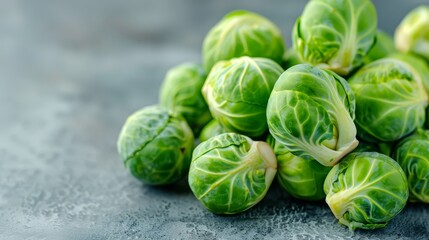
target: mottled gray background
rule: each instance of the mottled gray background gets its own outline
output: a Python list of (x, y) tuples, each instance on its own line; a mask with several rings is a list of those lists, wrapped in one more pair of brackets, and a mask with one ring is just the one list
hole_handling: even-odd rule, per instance
[[(72, 1), (46, 0), (0, 0), (0, 239), (171, 239), (259, 238), (292, 239), (367, 238), (390, 239), (424, 239), (429, 237), (429, 207), (421, 204), (410, 205), (384, 229), (373, 231), (357, 231), (353, 234), (338, 223), (324, 203), (307, 203), (294, 200), (274, 185), (264, 200), (254, 208), (242, 214), (227, 217), (214, 215), (205, 210), (193, 196), (185, 181), (175, 186), (158, 188), (145, 186), (132, 178), (125, 170), (117, 155), (115, 143), (120, 127), (128, 115), (141, 107), (156, 103), (159, 86), (167, 69), (184, 61), (200, 61), (201, 42), (209, 29), (228, 11), (241, 8), (252, 10), (268, 17), (280, 27), (290, 46), (290, 34), (294, 20), (300, 13), (306, 1), (221, 0), (215, 1), (191, 0), (121, 0), (76, 0)], [(423, 3), (429, 4), (428, 0), (374, 0), (379, 13), (379, 26), (391, 33), (404, 15), (412, 8)]]

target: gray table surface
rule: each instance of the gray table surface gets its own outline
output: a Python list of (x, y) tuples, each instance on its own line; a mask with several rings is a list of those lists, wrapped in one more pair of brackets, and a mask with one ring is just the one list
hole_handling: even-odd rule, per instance
[[(266, 16), (279, 25), (289, 46), (292, 26), (306, 1), (249, 1), (148, 0), (105, 1), (87, 0), (64, 1), (52, 0), (0, 0), (0, 239), (236, 239), (266, 238), (283, 239), (351, 239), (424, 239), (429, 237), (429, 207), (421, 204), (410, 204), (382, 230), (352, 232), (338, 224), (325, 203), (310, 203), (294, 200), (274, 185), (261, 203), (247, 212), (233, 216), (217, 216), (205, 210), (191, 193), (185, 181), (171, 187), (152, 187), (141, 184), (126, 172), (116, 152), (116, 140), (121, 126), (128, 115), (141, 107), (157, 103), (158, 88), (168, 68), (185, 61), (200, 62), (201, 43), (208, 30), (226, 13), (234, 9), (249, 9)], [(412, 8), (428, 1), (418, 0), (374, 1), (379, 12), (379, 27), (391, 33), (404, 15)]]

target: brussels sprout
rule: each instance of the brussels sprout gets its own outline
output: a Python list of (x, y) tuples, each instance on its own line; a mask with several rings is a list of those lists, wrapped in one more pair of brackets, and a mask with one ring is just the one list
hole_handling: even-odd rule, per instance
[(385, 141), (386, 142), (397, 140), (414, 131), (417, 127), (421, 127), (425, 119), (424, 110), (428, 103), (428, 98), (422, 83), (422, 77), (414, 67), (404, 61), (394, 58), (384, 58), (373, 62), (365, 66), (349, 79), (349, 83), (355, 94), (356, 100), (356, 117), (355, 122), (358, 129), (358, 134), (360, 138), (366, 141), (371, 142)]
[(256, 137), (261, 135), (266, 132), (267, 128), (266, 117), (266, 109), (269, 96), (272, 89), (276, 81), (283, 71), (279, 65), (270, 59), (260, 58), (242, 57), (219, 62), (214, 66), (209, 74), (203, 87), (203, 95), (207, 102), (214, 118), (220, 122), (220, 124), (230, 131), (239, 133), (251, 137)]
[(356, 137), (356, 128), (353, 122), (355, 106), (354, 96), (347, 82), (335, 73), (306, 64), (292, 66), (280, 76), (275, 85), (268, 102), (267, 115), (269, 131), (278, 142), (283, 145), (294, 155), (310, 160), (315, 159), (324, 166), (332, 166), (336, 163), (345, 155), (353, 150), (358, 144)]
[(327, 195), (325, 200), (333, 213), (340, 223), (347, 226), (352, 230), (357, 228), (366, 229), (374, 229), (383, 227), (396, 215), (404, 208), (408, 198), (408, 188), (405, 174), (397, 162), (385, 155), (374, 152), (366, 152), (362, 153), (352, 153), (345, 157), (340, 163), (333, 167), (326, 178), (324, 185), (324, 190)]
[(190, 187), (194, 194), (208, 210), (220, 214), (232, 214), (241, 212), (250, 208), (259, 202), (266, 194), (276, 174), (277, 164), (273, 150), (267, 143), (254, 141), (247, 137), (236, 133), (224, 133), (199, 144), (194, 151), (188, 178)]
[(145, 183), (153, 185), (161, 185), (173, 183), (185, 176), (189, 168), (194, 142), (194, 137), (191, 130), (183, 117), (160, 106), (149, 106), (138, 111), (129, 116), (121, 130), (117, 144), (118, 152), (126, 167), (131, 173), (135, 177)]
[(230, 132), (230, 131), (224, 128), (217, 120), (214, 119), (208, 123), (202, 130), (199, 136), (199, 140), (202, 142), (207, 140), (210, 138), (221, 134), (224, 133)]
[(347, 75), (354, 69), (363, 63), (363, 59), (374, 43), (377, 29), (377, 16), (375, 8), (370, 0), (313, 0), (308, 2), (300, 18), (296, 21), (293, 32), (293, 47), (303, 60), (319, 67), (331, 70), (343, 76)]
[(202, 66), (197, 64), (188, 63), (184, 63), (173, 68), (168, 71), (160, 90), (160, 105), (173, 110), (184, 117), (193, 131), (194, 134), (198, 134), (202, 127), (209, 122), (212, 117), (205, 101), (201, 93), (201, 90), (206, 78), (206, 75)]
[(394, 152), (394, 157), (403, 169), (407, 177), (410, 194), (409, 200), (412, 202), (420, 202), (429, 203), (429, 130), (418, 129), (415, 133), (401, 141)]
[(331, 168), (332, 167), (325, 167), (315, 160), (304, 159), (294, 155), (281, 144), (279, 144), (270, 134), (266, 142), (272, 146), (276, 155), (278, 167), (277, 176), (278, 181), (283, 188), (292, 196), (299, 199), (308, 200), (320, 200), (325, 198), (323, 187), (324, 180)]
[(396, 47), (399, 51), (404, 52), (411, 52), (420, 55), (429, 61), (429, 6), (421, 6), (409, 12), (398, 26), (395, 32), (394, 38)]
[(281, 66), (285, 69), (287, 69), (295, 65), (297, 65), (303, 63), (304, 63), (300, 57), (295, 51), (292, 47), (285, 52)]
[(382, 30), (378, 30), (376, 36), (376, 41), (374, 45), (370, 50), (364, 57), (364, 63), (366, 64), (374, 61), (381, 58), (387, 57), (388, 55), (396, 52), (396, 50), (393, 38), (388, 34)]
[(212, 28), (204, 39), (202, 52), (203, 54), (204, 66), (207, 72), (220, 60), (227, 60), (238, 57), (244, 56), (269, 58), (279, 63), (281, 63), (283, 53), (285, 48), (283, 39), (280, 30), (269, 20), (257, 14), (248, 11), (238, 10), (225, 15), (221, 21)]

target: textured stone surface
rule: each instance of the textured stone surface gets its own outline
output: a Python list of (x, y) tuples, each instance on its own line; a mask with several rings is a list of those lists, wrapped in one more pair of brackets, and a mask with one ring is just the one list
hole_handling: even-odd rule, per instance
[[(0, 17), (0, 239), (153, 239), (169, 238), (186, 239), (242, 238), (309, 239), (350, 238), (367, 239), (426, 239), (429, 235), (429, 207), (421, 204), (411, 204), (385, 228), (380, 230), (351, 232), (337, 222), (324, 203), (306, 203), (292, 199), (275, 185), (261, 203), (245, 213), (233, 216), (217, 216), (206, 211), (193, 196), (185, 181), (175, 186), (157, 188), (142, 185), (125, 171), (116, 151), (116, 140), (120, 127), (128, 115), (141, 107), (156, 103), (159, 86), (167, 69), (184, 61), (200, 61), (201, 43), (207, 31), (226, 12), (239, 8), (254, 10), (268, 17), (281, 27), (288, 44), (293, 23), (304, 5), (305, 1), (231, 1), (165, 0), (149, 1), (79, 0), (75, 1), (41, 0), (37, 1), (1, 0)], [(404, 14), (413, 7), (426, 1), (379, 1), (374, 1), (379, 11), (380, 26), (391, 33)]]

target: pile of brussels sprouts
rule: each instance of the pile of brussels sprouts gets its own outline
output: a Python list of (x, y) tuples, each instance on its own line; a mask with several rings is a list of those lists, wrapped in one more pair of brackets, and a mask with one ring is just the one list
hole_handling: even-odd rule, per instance
[(315, 201), (324, 199), (339, 222), (351, 228), (372, 229), (383, 227), (403, 209), (407, 201), (429, 203), (429, 130), (424, 129), (428, 127), (429, 61), (429, 6), (422, 6), (410, 12), (397, 27), (394, 38), (377, 28), (377, 13), (371, 0), (310, 0), (294, 25), (292, 36), (293, 46), (287, 50), (279, 28), (265, 17), (243, 10), (228, 13), (208, 33), (203, 43), (203, 64), (184, 63), (169, 70), (160, 89), (159, 105), (145, 107), (131, 115), (124, 124), (118, 140), (118, 152), (131, 174), (146, 184), (157, 185), (172, 184), (187, 176), (189, 185), (196, 198), (209, 210), (218, 214), (235, 214), (247, 210), (263, 199), (274, 179), (294, 198)]

